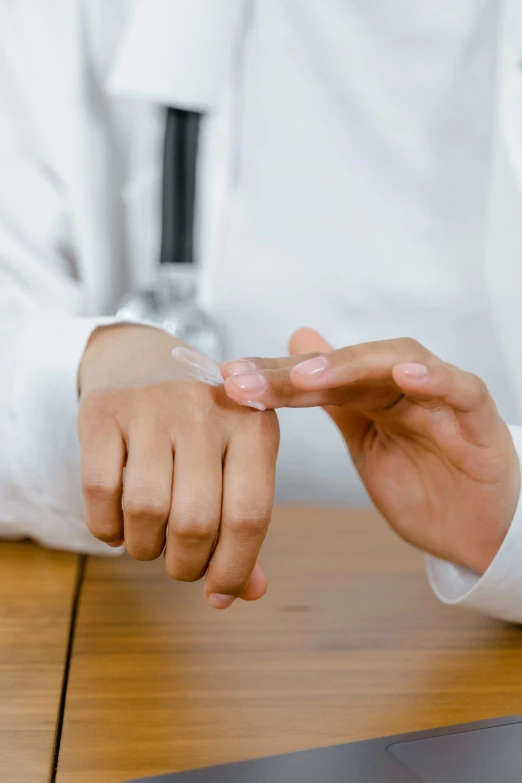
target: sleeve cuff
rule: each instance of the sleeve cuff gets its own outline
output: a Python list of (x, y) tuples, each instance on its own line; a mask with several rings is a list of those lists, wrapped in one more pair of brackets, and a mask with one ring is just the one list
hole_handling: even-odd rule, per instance
[(12, 533), (31, 538), (48, 547), (95, 553), (112, 554), (116, 551), (96, 540), (85, 527), (80, 474), (80, 451), (76, 433), (76, 420), (78, 408), (77, 379), (79, 364), (90, 335), (99, 326), (115, 323), (115, 318), (51, 318), (44, 316), (27, 322), (11, 345), (16, 355), (10, 405), (10, 434), (11, 452), (9, 486), (6, 510)]
[[(509, 622), (522, 623), (522, 493), (512, 523), (502, 545), (487, 571), (481, 576), (470, 570), (427, 555), (426, 565), (429, 582), (437, 598), (448, 605), (460, 605)], [(517, 454), (522, 465), (522, 427), (510, 427)]]

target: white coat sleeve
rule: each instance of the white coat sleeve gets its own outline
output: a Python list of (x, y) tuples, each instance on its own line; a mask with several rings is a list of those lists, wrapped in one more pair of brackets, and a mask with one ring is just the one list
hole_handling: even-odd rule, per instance
[(0, 440), (0, 538), (30, 538), (48, 547), (93, 553), (114, 554), (114, 550), (93, 538), (84, 522), (80, 472), (80, 453), (76, 430), (76, 418), (78, 406), (77, 385), (77, 372), (84, 348), (94, 328), (108, 319), (85, 319), (67, 316), (54, 316), (44, 311), (16, 316), (11, 310), (10, 315), (0, 314)]
[(111, 319), (82, 319), (74, 316), (78, 306), (78, 284), (67, 270), (65, 255), (60, 251), (66, 207), (61, 193), (47, 173), (25, 151), (9, 121), (5, 102), (1, 102), (0, 117), (0, 315), (0, 538), (30, 538), (50, 547), (114, 555), (114, 550), (93, 538), (84, 524), (81, 487), (79, 446), (76, 434), (77, 394), (77, 372), (84, 348), (94, 327)]
[[(510, 528), (499, 551), (484, 575), (480, 576), (472, 571), (429, 556), (426, 559), (428, 577), (435, 595), (446, 604), (459, 605), (509, 622), (522, 623), (522, 501), (519, 497), (518, 506)], [(522, 464), (522, 427), (510, 427), (519, 460)]]

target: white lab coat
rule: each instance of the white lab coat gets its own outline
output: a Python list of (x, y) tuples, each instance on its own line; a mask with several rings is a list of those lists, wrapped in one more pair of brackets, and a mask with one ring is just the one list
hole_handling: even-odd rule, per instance
[[(406, 335), (415, 336), (446, 359), (485, 377), (505, 417), (518, 425), (522, 389), (519, 290), (512, 282), (521, 233), (506, 230), (507, 203), (514, 225), (520, 220), (522, 74), (514, 67), (522, 50), (522, 23), (514, 3), (502, 69), (504, 107), (496, 158), (496, 190), (489, 185), (497, 115), (497, 0), (440, 0), (437, 4), (382, 0), (368, 4), (353, 0), (103, 0), (0, 0), (0, 362), (6, 381), (0, 384), (0, 436), (9, 446), (0, 453), (0, 534), (29, 535), (49, 545), (100, 551), (83, 524), (75, 430), (77, 366), (87, 339), (102, 315), (112, 314), (122, 294), (154, 276), (158, 250), (163, 103), (206, 111), (200, 170), (199, 229), (202, 303), (218, 318), (226, 335), (228, 356), (283, 354), (290, 331), (301, 324), (315, 325), (335, 345)], [(340, 502), (362, 498), (339, 437), (320, 411), (284, 411), (278, 494), (285, 498)], [(461, 600), (464, 577), (468, 604), (484, 591), (479, 608), (510, 617), (520, 579), (492, 602), (488, 581), (432, 561), (430, 573), (436, 589), (446, 600)], [(495, 583), (517, 545), (518, 537), (492, 570)]]

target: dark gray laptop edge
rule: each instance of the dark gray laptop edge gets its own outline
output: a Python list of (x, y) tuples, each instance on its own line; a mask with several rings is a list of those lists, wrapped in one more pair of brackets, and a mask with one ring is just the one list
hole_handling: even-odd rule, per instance
[[(141, 779), (132, 783), (483, 783), (514, 783), (522, 780), (522, 716), (513, 716), (358, 742), (292, 753), (214, 767)], [(489, 777), (491, 768), (495, 770), (494, 778)]]

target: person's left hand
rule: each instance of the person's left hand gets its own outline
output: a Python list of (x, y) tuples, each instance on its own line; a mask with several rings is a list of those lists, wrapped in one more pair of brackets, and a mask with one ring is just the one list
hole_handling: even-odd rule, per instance
[(412, 338), (360, 344), (334, 351), (315, 331), (303, 328), (294, 334), (290, 347), (293, 356), (270, 360), (255, 358), (228, 362), (221, 368), (227, 393), (235, 402), (268, 408), (324, 406), (342, 434), (357, 469), (375, 505), (400, 536), (426, 552), (483, 573), (494, 558), (512, 522), (520, 491), (520, 466), (511, 435), (484, 383), (477, 377), (440, 360)]
[[(166, 570), (174, 580), (192, 582), (204, 578), (205, 599), (216, 609), (228, 608), (237, 597), (251, 601), (264, 596), (268, 582), (258, 557), (270, 521), (280, 431), (275, 413), (250, 411), (233, 404), (223, 390), (219, 370), (210, 359), (184, 345), (163, 330), (142, 325), (122, 323), (99, 328), (92, 334), (81, 360), (78, 378), (79, 395), (78, 428), (86, 525), (96, 538), (113, 546), (125, 543), (128, 554), (139, 560), (153, 560), (163, 555)], [(219, 385), (208, 382), (215, 374)]]

